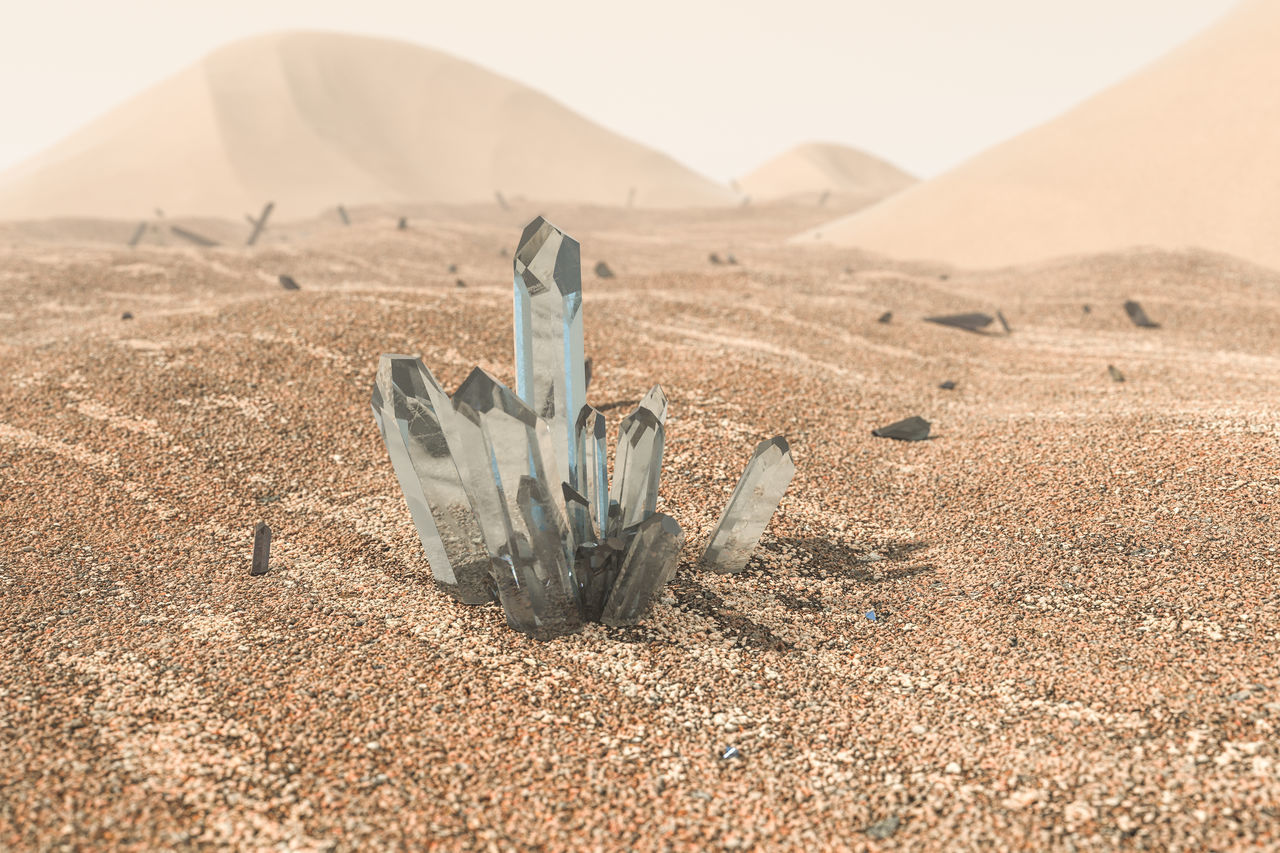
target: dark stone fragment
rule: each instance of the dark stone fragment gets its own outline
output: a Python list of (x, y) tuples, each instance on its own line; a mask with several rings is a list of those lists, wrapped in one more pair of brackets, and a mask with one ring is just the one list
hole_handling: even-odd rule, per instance
[(147, 223), (144, 221), (139, 224), (128, 242), (128, 246), (135, 247), (143, 237), (147, 229)]
[(605, 279), (610, 279), (615, 277), (613, 272), (606, 262), (600, 260), (595, 266), (594, 270), (596, 275), (600, 278)]
[(337, 211), (344, 225), (350, 226), (351, 222), (349, 215), (344, 206), (338, 204)]
[(893, 317), (893, 313), (891, 311), (887, 311), (878, 318), (878, 322), (882, 324), (887, 324), (891, 323)]
[(739, 262), (733, 254), (728, 254), (725, 260), (726, 264), (733, 265), (738, 265)]
[(298, 290), (301, 288), (296, 281), (290, 276), (282, 274), (278, 276), (279, 282), (284, 289), (289, 290)]
[(455, 288), (463, 288), (467, 287), (466, 282), (462, 279), (457, 279), (455, 283)]
[(1131, 320), (1136, 326), (1144, 328), (1159, 328), (1160, 324), (1152, 321), (1138, 302), (1130, 300), (1124, 303), (1124, 309)]
[(1006, 334), (1011, 333), (1011, 329), (1007, 321), (1001, 311), (996, 311), (996, 316), (1003, 328)]
[(457, 264), (449, 264), (448, 269), (448, 274), (456, 274), (458, 270)]
[(124, 320), (130, 320), (134, 319), (133, 313), (127, 311), (122, 314), (121, 319)]
[(251, 570), (251, 576), (259, 576), (267, 573), (269, 568), (269, 554), (272, 535), (271, 529), (263, 522), (259, 522), (254, 529), (254, 543)]
[(1108, 365), (1108, 372), (1112, 380), (1119, 383), (1126, 382), (1125, 377), (1122, 372), (1112, 365)]
[(175, 225), (169, 227), (172, 233), (197, 245), (204, 247), (213, 247), (218, 245), (217, 242), (201, 235)]
[(1091, 312), (1091, 307), (1088, 303), (1083, 306), (1083, 313), (1086, 314), (1090, 314)]
[(890, 816), (875, 823), (868, 827), (865, 831), (867, 835), (876, 840), (884, 840), (894, 835), (901, 825), (900, 819), (896, 816)]
[(946, 315), (924, 318), (929, 322), (973, 332), (977, 332), (992, 323), (995, 318), (983, 313), (974, 312), (954, 315)]
[(927, 439), (930, 433), (931, 423), (918, 416), (914, 416), (872, 431), (873, 436), (889, 438), (906, 441), (918, 441)]
[(714, 265), (719, 265), (723, 263), (723, 261), (718, 254), (713, 252), (708, 257), (709, 262)]
[(397, 230), (407, 230), (408, 224), (407, 217), (400, 217), (397, 224)]
[(956, 382), (951, 380), (947, 380), (943, 382), (937, 387), (943, 390), (954, 390), (957, 386)]

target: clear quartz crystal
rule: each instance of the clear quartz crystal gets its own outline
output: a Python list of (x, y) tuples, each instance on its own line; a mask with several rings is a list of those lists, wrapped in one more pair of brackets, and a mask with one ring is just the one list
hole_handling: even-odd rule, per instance
[[(582, 407), (575, 424), (575, 479), (570, 485), (587, 500), (590, 519), (597, 533), (603, 532), (607, 525), (609, 505), (609, 488), (607, 446), (607, 424), (602, 413), (589, 405)], [(588, 542), (579, 532), (579, 543)]]
[(660, 424), (665, 427), (668, 405), (668, 399), (660, 385), (655, 385), (639, 403), (639, 407), (647, 409), (653, 413)]
[[(553, 579), (567, 589), (573, 589), (572, 572), (575, 544), (568, 528), (567, 515), (548, 426), (509, 389), (483, 370), (475, 369), (454, 395), (454, 406), (460, 415), (479, 427), (491, 475), (497, 488), (502, 513), (514, 536), (531, 549), (537, 574), (544, 582)], [(521, 504), (521, 486), (525, 478), (537, 481), (536, 491), (526, 484), (526, 505)], [(549, 531), (554, 533), (559, 542), (553, 552), (543, 548)], [(492, 555), (504, 557), (503, 547), (486, 537)], [(508, 541), (505, 556), (524, 552)], [(526, 512), (529, 499), (534, 500), (535, 513)]]
[(408, 446), (408, 437), (395, 417), (392, 401), (393, 394), (391, 372), (391, 361), (402, 356), (383, 355), (375, 380), (371, 401), (372, 410), (392, 463), (393, 468), (407, 504), (434, 579), (447, 588), (456, 587), (456, 578), (431, 512), (421, 482), (410, 457)]
[(685, 538), (684, 534), (675, 520), (664, 514), (655, 513), (646, 518), (639, 526), (628, 548), (625, 559), (602, 612), (601, 621), (611, 626), (635, 624), (648, 609), (654, 596), (670, 579), (676, 570)]
[(557, 460), (559, 481), (575, 484), (570, 472), (576, 469), (575, 418), (586, 402), (586, 380), (581, 307), (582, 298), (579, 243), (539, 216), (524, 229), (514, 260), (514, 312), (517, 395), (549, 424)]
[(611, 536), (632, 527), (655, 512), (664, 446), (664, 428), (653, 412), (646, 408), (638, 408), (620, 423), (613, 481), (610, 490), (610, 515), (608, 532)]
[(715, 572), (736, 573), (743, 571), (763, 532), (771, 519), (795, 472), (795, 468), (786, 438), (779, 436), (763, 441), (757, 446), (718, 523), (702, 558), (703, 564)]

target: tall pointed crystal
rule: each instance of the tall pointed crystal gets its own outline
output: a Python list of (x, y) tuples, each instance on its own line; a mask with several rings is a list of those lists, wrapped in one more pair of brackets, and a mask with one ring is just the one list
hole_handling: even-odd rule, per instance
[(636, 624), (650, 606), (653, 597), (670, 579), (676, 570), (685, 536), (675, 520), (664, 514), (654, 513), (641, 523), (628, 549), (625, 560), (610, 593), (601, 616), (601, 621), (612, 626)]
[(421, 481), (411, 459), (408, 446), (409, 439), (395, 417), (392, 365), (394, 359), (410, 357), (383, 355), (375, 379), (371, 400), (372, 412), (389, 454), (395, 474), (400, 485), (434, 579), (448, 590), (456, 589), (457, 580), (428, 504)]
[(737, 573), (743, 570), (796, 471), (786, 437), (778, 436), (762, 442), (757, 446), (719, 521), (702, 558), (704, 565), (718, 573)]
[(619, 437), (615, 459), (614, 479), (610, 489), (610, 521), (607, 535), (614, 535), (641, 522), (655, 512), (664, 446), (664, 428), (653, 412), (646, 408), (638, 408), (621, 422), (619, 429)]
[(581, 307), (580, 244), (539, 216), (525, 227), (514, 260), (514, 305), (517, 394), (535, 413), (549, 424), (557, 460), (559, 481), (573, 483), (571, 473), (576, 467), (575, 417), (587, 400)]
[(658, 421), (665, 427), (668, 405), (668, 399), (660, 385), (655, 385), (639, 403), (639, 407), (647, 409), (653, 413)]
[[(575, 422), (575, 463), (573, 488), (586, 499), (589, 509), (590, 519), (599, 534), (606, 530), (609, 504), (609, 489), (607, 447), (607, 425), (603, 414), (591, 406), (583, 406)], [(580, 535), (577, 541), (582, 544), (588, 541)], [(579, 534), (586, 531), (574, 531)]]

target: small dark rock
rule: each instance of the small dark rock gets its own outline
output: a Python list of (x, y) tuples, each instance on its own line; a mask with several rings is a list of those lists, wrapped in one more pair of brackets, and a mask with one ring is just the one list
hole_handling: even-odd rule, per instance
[(1108, 372), (1111, 378), (1114, 382), (1121, 383), (1126, 382), (1125, 377), (1122, 372), (1112, 365), (1108, 365)]
[(728, 254), (724, 262), (729, 265), (738, 265), (739, 262), (733, 254)]
[(397, 224), (397, 230), (407, 230), (408, 224), (407, 217), (400, 217)]
[(928, 439), (931, 427), (931, 423), (918, 416), (914, 416), (872, 431), (873, 436), (889, 438), (906, 441), (918, 441)]
[(598, 261), (594, 269), (596, 276), (603, 279), (610, 279), (616, 276), (605, 261)]
[(996, 317), (1001, 324), (1006, 334), (1011, 334), (1011, 329), (1009, 324), (1001, 311), (996, 311)]
[(290, 276), (282, 274), (278, 276), (279, 282), (285, 290), (299, 290), (300, 287), (296, 281)]
[(924, 318), (929, 322), (973, 332), (978, 332), (993, 322), (994, 318), (990, 315), (974, 312), (954, 315), (944, 315)]
[(455, 288), (463, 288), (467, 287), (466, 282), (462, 279), (457, 279), (455, 283)]
[(134, 319), (134, 315), (130, 312), (127, 311), (122, 314), (121, 319), (124, 320), (130, 320)]
[(458, 269), (457, 264), (449, 264), (448, 269), (448, 273), (453, 274), (457, 273)]
[(708, 259), (711, 264), (715, 265), (719, 265), (724, 263), (718, 254), (713, 252), (709, 254)]
[(1136, 326), (1144, 328), (1159, 328), (1160, 324), (1151, 320), (1138, 302), (1130, 300), (1124, 303), (1124, 309), (1131, 320)]
[(887, 324), (891, 323), (893, 317), (893, 313), (891, 311), (887, 311), (878, 318), (878, 322), (882, 324)]
[(263, 522), (259, 522), (254, 529), (254, 541), (251, 576), (259, 576), (267, 573), (269, 568), (269, 554), (272, 535), (271, 528)]
[(955, 390), (957, 386), (956, 382), (951, 380), (947, 380), (939, 384), (938, 388), (945, 390)]

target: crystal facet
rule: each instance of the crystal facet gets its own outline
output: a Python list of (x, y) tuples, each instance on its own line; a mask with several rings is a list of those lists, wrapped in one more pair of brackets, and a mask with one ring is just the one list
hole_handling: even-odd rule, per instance
[(520, 398), (550, 425), (562, 482), (572, 482), (570, 473), (575, 467), (574, 421), (586, 400), (586, 387), (581, 306), (580, 244), (539, 216), (525, 228), (514, 259), (514, 302), (517, 391)]
[(613, 626), (634, 624), (644, 615), (657, 591), (667, 583), (676, 570), (685, 536), (676, 521), (667, 515), (656, 513), (648, 516), (640, 525), (628, 549), (626, 556), (603, 611), (600, 621)]
[(665, 427), (668, 405), (668, 399), (660, 385), (655, 385), (640, 402), (638, 406), (652, 412), (660, 424)]
[(788, 443), (784, 437), (778, 436), (758, 444), (717, 525), (702, 558), (704, 564), (714, 571), (722, 573), (738, 573), (745, 569), (751, 554), (768, 524), (796, 471)]
[(609, 535), (614, 535), (641, 522), (655, 511), (664, 445), (664, 427), (649, 408), (639, 408), (621, 422), (615, 461), (614, 477), (610, 490), (610, 518), (607, 527)]

